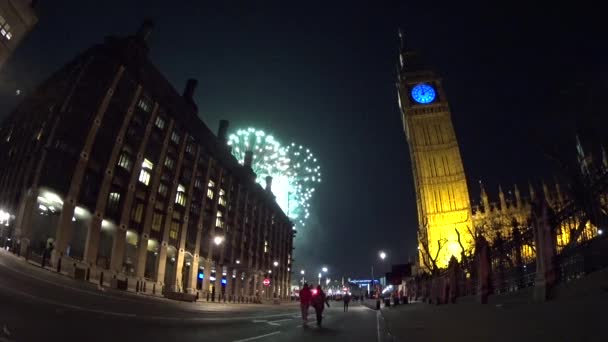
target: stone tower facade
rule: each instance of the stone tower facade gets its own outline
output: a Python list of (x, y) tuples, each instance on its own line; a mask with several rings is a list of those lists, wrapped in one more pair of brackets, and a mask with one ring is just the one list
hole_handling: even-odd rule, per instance
[(431, 260), (435, 260), (438, 267), (446, 267), (451, 256), (460, 257), (462, 251), (456, 230), (460, 233), (461, 242), (466, 250), (473, 242), (468, 230), (472, 228), (471, 206), (464, 169), (447, 99), (439, 75), (425, 65), (417, 52), (404, 49), (402, 43), (398, 72), (398, 99), (412, 164), (419, 223), (418, 231), (420, 266), (425, 270), (432, 264)]

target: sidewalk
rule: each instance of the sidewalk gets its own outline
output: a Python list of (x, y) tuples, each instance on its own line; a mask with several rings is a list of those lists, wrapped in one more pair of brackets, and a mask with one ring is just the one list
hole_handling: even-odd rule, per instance
[(474, 303), (445, 305), (439, 306), (420, 303), (407, 304), (381, 309), (389, 331), (397, 341), (449, 341), (453, 342), (466, 341), (579, 341), (607, 341), (604, 318), (608, 301), (608, 292), (600, 295), (543, 303), (493, 304), (483, 305)]
[(56, 272), (56, 269), (47, 265), (43, 269), (38, 262), (31, 260), (27, 260), (23, 257), (17, 256), (3, 249), (0, 249), (0, 257), (11, 261), (12, 266), (5, 266), (10, 268), (14, 271), (26, 274), (33, 279), (43, 282), (52, 283), (60, 287), (72, 288), (76, 291), (86, 291), (99, 294), (100, 292), (108, 295), (108, 296), (136, 298), (154, 300), (172, 305), (181, 305), (192, 308), (193, 305), (199, 310), (218, 311), (227, 310), (232, 311), (241, 309), (245, 311), (266, 308), (277, 308), (282, 307), (287, 308), (293, 306), (295, 307), (297, 303), (288, 301), (277, 304), (270, 303), (258, 304), (233, 303), (220, 301), (208, 302), (202, 298), (193, 303), (187, 302), (182, 302), (166, 298), (158, 292), (154, 295), (148, 292), (137, 292), (131, 286), (126, 290), (121, 290), (106, 286), (107, 280), (101, 288), (96, 280), (87, 281), (74, 279), (68, 272), (64, 271), (60, 273)]

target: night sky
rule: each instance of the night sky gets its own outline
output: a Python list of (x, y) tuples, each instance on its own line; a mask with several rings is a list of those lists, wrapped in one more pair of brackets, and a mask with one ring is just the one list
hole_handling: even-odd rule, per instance
[[(310, 224), (296, 236), (296, 264), (313, 277), (324, 264), (330, 268), (330, 276), (368, 277), (372, 261), (378, 269), (388, 270), (388, 264), (407, 262), (415, 253), (416, 210), (409, 154), (397, 105), (395, 85), (399, 26), (404, 32), (408, 46), (421, 50), (429, 62), (441, 73), (447, 93), (471, 191), (476, 198), (480, 178), (491, 191), (500, 183), (508, 187), (517, 181), (523, 189), (529, 180), (535, 182), (553, 173), (537, 145), (558, 137), (569, 136), (581, 122), (605, 122), (604, 113), (588, 103), (605, 97), (608, 79), (606, 29), (599, 17), (601, 11), (578, 1), (576, 7), (531, 5), (496, 8), (455, 3), (443, 6), (437, 1), (158, 1), (107, 0), (94, 2), (57, 0), (38, 2), (39, 24), (0, 73), (0, 115), (6, 115), (23, 95), (15, 96), (16, 88), (26, 93), (81, 51), (110, 34), (123, 35), (133, 33), (146, 16), (157, 22), (150, 40), (151, 58), (180, 93), (188, 77), (200, 80), (196, 95), (201, 117), (214, 132), (220, 119), (229, 119), (232, 127), (253, 125), (271, 132), (281, 141), (296, 141), (311, 148), (318, 157), (325, 177), (314, 198)], [(385, 249), (390, 256), (383, 269), (376, 256), (379, 249)]]

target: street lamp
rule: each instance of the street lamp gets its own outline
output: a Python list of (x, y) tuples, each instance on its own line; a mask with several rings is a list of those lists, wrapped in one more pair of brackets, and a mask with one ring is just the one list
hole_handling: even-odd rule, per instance
[(273, 264), (276, 268), (277, 267), (279, 263), (277, 262), (279, 261), (274, 261)]
[[(371, 268), (372, 276), (371, 283), (371, 287), (370, 289), (375, 287), (374, 271), (373, 266), (373, 262)], [(376, 295), (377, 300), (376, 305), (376, 309), (380, 309), (380, 305), (379, 288)], [(383, 261), (384, 261), (387, 256), (387, 255), (384, 251), (380, 251), (379, 254), (380, 259)]]
[(328, 268), (327, 267), (323, 267), (322, 270), (325, 274), (326, 273), (328, 272)]
[(319, 272), (318, 275), (318, 283), (320, 286), (322, 274)]
[(305, 275), (305, 271), (303, 270), (301, 270), (300, 274), (303, 275)]
[(219, 246), (223, 241), (223, 237), (219, 236), (216, 236), (214, 239), (214, 243)]

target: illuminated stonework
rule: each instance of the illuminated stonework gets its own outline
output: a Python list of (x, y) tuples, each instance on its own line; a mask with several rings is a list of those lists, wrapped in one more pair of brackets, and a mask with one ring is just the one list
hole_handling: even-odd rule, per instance
[[(462, 245), (467, 249), (473, 242), (468, 232), (472, 225), (470, 201), (465, 174), (447, 100), (439, 76), (423, 65), (415, 52), (401, 51), (398, 91), (398, 99), (407, 140), (409, 145), (416, 194), (417, 208), (419, 222), (418, 233), (421, 267), (426, 270), (430, 264), (426, 250), (428, 245), (428, 252), (440, 268), (446, 267), (452, 255), (460, 260), (461, 250), (456, 231), (460, 232)], [(415, 87), (422, 84), (430, 86), (434, 93), (432, 97), (414, 92)]]

